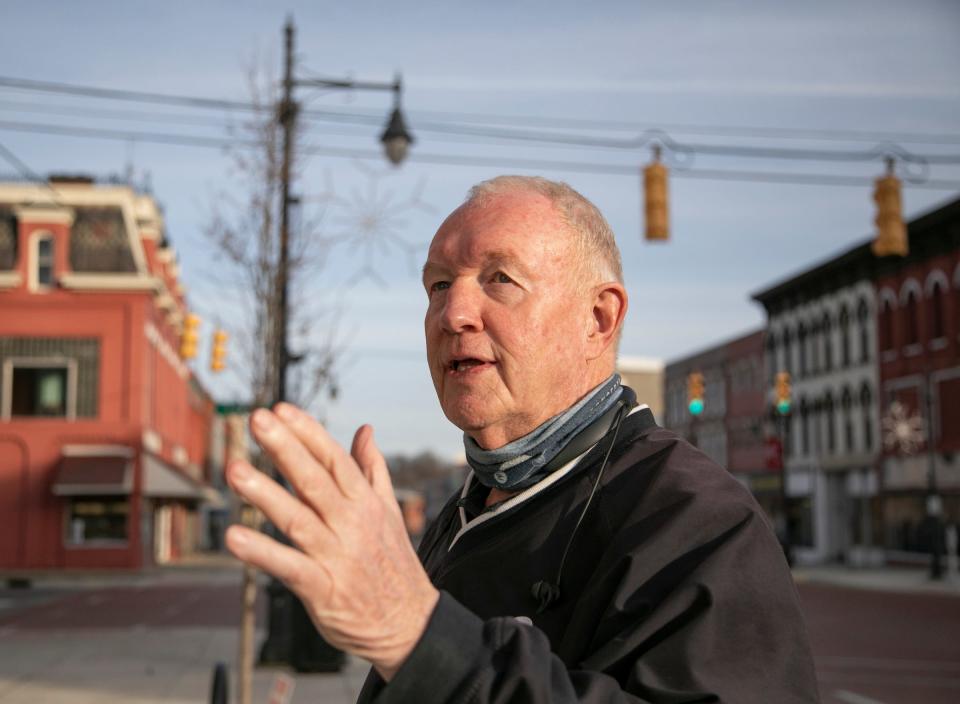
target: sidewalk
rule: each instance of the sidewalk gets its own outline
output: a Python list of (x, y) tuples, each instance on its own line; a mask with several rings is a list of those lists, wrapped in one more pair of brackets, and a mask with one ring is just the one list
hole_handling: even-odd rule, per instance
[(883, 591), (960, 596), (960, 580), (949, 580), (945, 574), (943, 579), (936, 581), (930, 579), (928, 569), (916, 567), (897, 567), (857, 568), (840, 565), (823, 565), (798, 567), (792, 570), (796, 582), (827, 584), (851, 588)]

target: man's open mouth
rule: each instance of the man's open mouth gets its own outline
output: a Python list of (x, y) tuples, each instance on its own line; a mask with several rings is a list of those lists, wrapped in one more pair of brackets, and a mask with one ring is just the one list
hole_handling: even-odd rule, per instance
[(490, 362), (476, 358), (464, 358), (460, 359), (455, 359), (450, 362), (449, 367), (453, 372), (467, 371), (480, 366), (490, 364)]

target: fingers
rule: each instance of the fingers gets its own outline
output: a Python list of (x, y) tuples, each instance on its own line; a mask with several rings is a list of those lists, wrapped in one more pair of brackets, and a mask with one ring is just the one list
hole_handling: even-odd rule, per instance
[(388, 467), (384, 458), (375, 442), (373, 428), (369, 425), (363, 425), (357, 430), (352, 443), (351, 454), (364, 473), (373, 490), (381, 499), (386, 500), (391, 504), (396, 502)]
[(245, 461), (234, 461), (227, 468), (227, 479), (232, 489), (250, 503), (260, 509), (271, 522), (294, 543), (307, 553), (313, 555), (322, 552), (331, 540), (330, 529), (323, 521), (323, 517), (292, 495), (287, 490), (265, 474), (257, 470)]
[(298, 438), (288, 424), (266, 409), (257, 409), (251, 417), (251, 428), (257, 441), (270, 455), (283, 475), (290, 481), (299, 496), (322, 515), (337, 510), (338, 502), (333, 500), (340, 492), (330, 473), (326, 470), (322, 459), (315, 456)]
[(327, 470), (343, 494), (348, 497), (356, 497), (365, 487), (353, 460), (329, 434), (323, 426), (302, 410), (288, 403), (279, 403), (275, 408), (275, 412), (291, 432), (316, 460), (319, 464)]
[(329, 574), (306, 555), (263, 534), (243, 526), (231, 525), (226, 532), (226, 546), (239, 559), (276, 577), (285, 583), (302, 599), (306, 599), (306, 590), (310, 591), (309, 597), (329, 594), (331, 587)]

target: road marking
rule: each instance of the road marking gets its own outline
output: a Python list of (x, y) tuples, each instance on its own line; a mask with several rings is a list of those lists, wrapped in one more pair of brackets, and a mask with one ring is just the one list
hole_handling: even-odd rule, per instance
[(884, 704), (878, 700), (868, 697), (846, 690), (835, 690), (832, 695), (838, 699), (849, 704)]

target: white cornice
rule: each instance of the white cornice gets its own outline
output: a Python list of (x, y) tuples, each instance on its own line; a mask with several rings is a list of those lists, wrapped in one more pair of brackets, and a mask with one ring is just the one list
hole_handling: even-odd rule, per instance
[(60, 285), (64, 288), (82, 290), (118, 290), (159, 291), (162, 284), (159, 279), (154, 277), (125, 274), (111, 274), (65, 273), (59, 279)]
[(50, 205), (22, 206), (13, 207), (14, 215), (20, 223), (29, 224), (55, 224), (69, 226), (73, 223), (75, 214), (72, 209)]
[(163, 263), (167, 263), (173, 260), (174, 256), (174, 251), (170, 247), (165, 247), (158, 250), (156, 256), (157, 256), (157, 260)]

